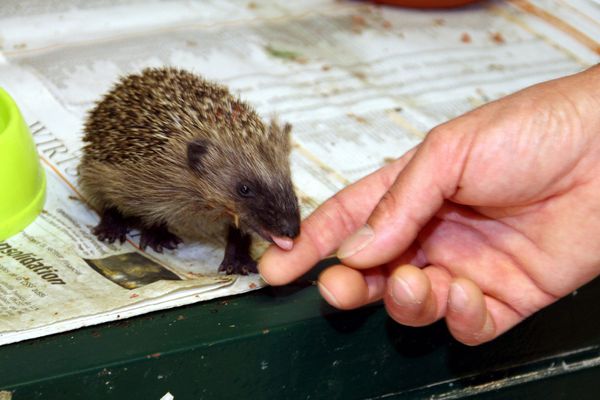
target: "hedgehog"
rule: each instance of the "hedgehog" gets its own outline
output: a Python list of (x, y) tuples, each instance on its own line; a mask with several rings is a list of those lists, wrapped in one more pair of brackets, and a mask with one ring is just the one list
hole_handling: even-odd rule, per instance
[(291, 125), (278, 123), (275, 118), (265, 124), (250, 105), (232, 95), (226, 87), (188, 71), (171, 67), (145, 69), (138, 73), (122, 77), (90, 110), (84, 125), (83, 152), (79, 168), (79, 184), (85, 199), (100, 213), (100, 223), (91, 230), (102, 241), (123, 243), (130, 229), (140, 229), (139, 245), (143, 249), (150, 247), (159, 253), (164, 249), (174, 249), (186, 238), (197, 240), (215, 235), (226, 238), (224, 256), (218, 270), (231, 274), (257, 273), (257, 264), (249, 253), (254, 234), (289, 251), (300, 230), (299, 206), (292, 182), (289, 162)]

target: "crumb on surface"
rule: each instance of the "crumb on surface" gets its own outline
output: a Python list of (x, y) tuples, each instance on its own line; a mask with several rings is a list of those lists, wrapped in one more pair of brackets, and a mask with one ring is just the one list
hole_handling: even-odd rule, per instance
[(309, 60), (299, 53), (294, 51), (276, 48), (268, 44), (265, 48), (268, 54), (276, 58), (279, 58), (285, 60), (292, 61), (304, 64)]
[(352, 15), (351, 19), (352, 23), (352, 24), (351, 28), (354, 33), (358, 34), (362, 33), (362, 31), (367, 25), (366, 21), (364, 17), (360, 15)]
[(352, 75), (359, 79), (364, 81), (367, 80), (367, 75), (365, 72), (361, 71), (351, 71)]
[(502, 44), (506, 42), (504, 37), (503, 36), (500, 32), (495, 32), (491, 34), (491, 40), (497, 44)]
[(0, 400), (11, 400), (12, 398), (12, 392), (10, 391), (6, 391), (2, 390), (1, 392), (0, 390)]
[(362, 124), (366, 124), (367, 123), (367, 119), (363, 117), (357, 115), (353, 113), (347, 113), (346, 115), (351, 118), (352, 118), (358, 122)]

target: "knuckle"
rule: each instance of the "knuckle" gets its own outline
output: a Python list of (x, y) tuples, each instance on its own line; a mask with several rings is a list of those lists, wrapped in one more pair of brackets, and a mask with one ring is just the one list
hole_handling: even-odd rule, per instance
[(336, 193), (331, 199), (333, 206), (334, 204), (335, 215), (332, 217), (341, 222), (345, 234), (349, 234), (354, 232), (360, 225), (360, 222), (356, 220), (353, 214), (349, 211), (344, 202), (340, 197), (339, 193)]
[(438, 125), (430, 130), (426, 136), (426, 141), (430, 143), (438, 143), (446, 141), (445, 137), (449, 134), (450, 129), (448, 124), (446, 123), (444, 124)]
[(424, 142), (424, 146), (428, 148), (432, 154), (437, 154), (442, 155), (450, 152), (448, 147), (452, 147), (455, 141), (453, 139), (458, 137), (458, 133), (453, 133), (451, 127), (446, 124), (442, 124), (432, 129), (428, 134)]

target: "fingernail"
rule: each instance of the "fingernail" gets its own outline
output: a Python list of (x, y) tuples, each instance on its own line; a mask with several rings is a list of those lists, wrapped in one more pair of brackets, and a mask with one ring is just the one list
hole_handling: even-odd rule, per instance
[(330, 304), (339, 309), (340, 305), (338, 301), (335, 297), (324, 285), (319, 282), (318, 287), (322, 297)]
[(483, 339), (486, 341), (490, 339), (490, 337), (493, 337), (496, 329), (494, 323), (492, 319), (488, 314), (486, 317), (485, 323), (480, 332), (479, 332), (474, 336), (479, 339)]
[(372, 228), (368, 225), (364, 225), (363, 227), (356, 232), (350, 237), (344, 241), (337, 251), (337, 257), (341, 259), (349, 257), (357, 253), (363, 249), (373, 241), (375, 237), (375, 234)]
[(391, 289), (390, 292), (391, 296), (395, 303), (401, 306), (420, 304), (421, 302), (416, 297), (410, 286), (407, 281), (398, 276), (397, 276), (392, 279)]
[(449, 308), (456, 312), (463, 312), (467, 308), (468, 304), (468, 298), (466, 293), (462, 286), (457, 283), (452, 283), (449, 290), (448, 303)]

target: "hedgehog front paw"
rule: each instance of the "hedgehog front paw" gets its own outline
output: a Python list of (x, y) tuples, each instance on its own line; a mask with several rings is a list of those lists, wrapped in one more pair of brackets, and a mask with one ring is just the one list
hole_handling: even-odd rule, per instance
[(247, 275), (250, 273), (258, 273), (257, 265), (256, 261), (249, 257), (243, 257), (242, 259), (238, 258), (227, 259), (225, 258), (220, 265), (218, 272), (224, 272), (228, 275), (235, 274), (243, 275)]
[(179, 237), (170, 232), (165, 225), (160, 225), (158, 226), (154, 226), (150, 228), (146, 228), (142, 229), (139, 244), (141, 249), (144, 250), (149, 246), (155, 251), (162, 254), (163, 249), (175, 250), (182, 241)]
[(117, 226), (102, 224), (102, 222), (92, 229), (92, 233), (101, 241), (105, 241), (109, 243), (114, 243), (117, 239), (121, 244), (125, 242), (126, 238), (126, 235), (130, 229), (126, 226)]
[(110, 208), (103, 210), (101, 215), (101, 219), (98, 225), (92, 229), (92, 233), (101, 241), (106, 241), (109, 243), (114, 243), (117, 239), (121, 243), (125, 242), (126, 236), (130, 229), (128, 219), (123, 216), (116, 208)]

